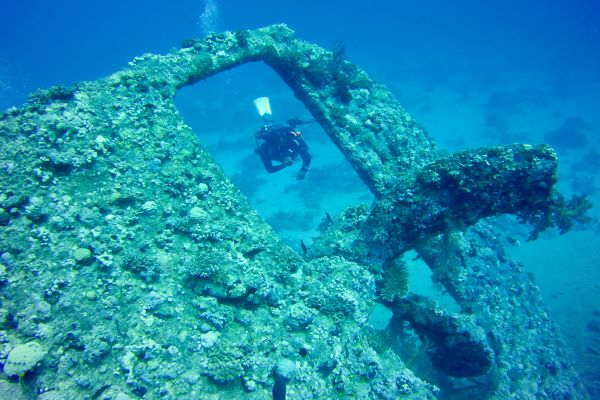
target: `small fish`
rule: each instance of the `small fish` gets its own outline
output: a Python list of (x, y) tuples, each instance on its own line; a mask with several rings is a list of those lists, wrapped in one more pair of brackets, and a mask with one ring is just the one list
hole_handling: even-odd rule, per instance
[(255, 248), (253, 249), (248, 251), (244, 253), (244, 256), (247, 258), (252, 258), (256, 255), (265, 250), (263, 249), (265, 248)]
[(333, 223), (332, 217), (330, 215), (327, 211), (325, 211), (327, 220), (329, 223)]
[(516, 246), (520, 246), (520, 242), (515, 238), (510, 236), (506, 236), (506, 239), (511, 245)]
[(307, 252), (307, 247), (301, 238), (300, 243), (300, 245), (303, 252), (305, 255)]
[(95, 390), (91, 397), (91, 399), (95, 399), (99, 397), (103, 392), (111, 386), (110, 384), (104, 384), (104, 385)]
[(586, 346), (586, 350), (590, 353), (597, 356), (600, 356), (600, 352), (596, 349), (590, 346)]

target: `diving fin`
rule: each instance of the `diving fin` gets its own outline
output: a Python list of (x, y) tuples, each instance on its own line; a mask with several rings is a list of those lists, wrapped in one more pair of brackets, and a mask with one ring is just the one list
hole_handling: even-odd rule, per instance
[(260, 98), (256, 98), (253, 102), (257, 110), (258, 114), (262, 117), (265, 122), (271, 122), (272, 120), (272, 110), (271, 112), (270, 102), (268, 97), (258, 97)]

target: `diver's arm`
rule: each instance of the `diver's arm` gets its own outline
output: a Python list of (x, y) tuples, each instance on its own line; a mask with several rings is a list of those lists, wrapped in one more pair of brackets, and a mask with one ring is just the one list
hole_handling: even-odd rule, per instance
[(309, 168), (312, 158), (309, 152), (308, 151), (308, 147), (304, 142), (304, 145), (299, 152), (300, 157), (301, 156), (303, 163), (302, 161), (302, 166), (296, 177), (297, 180), (303, 180)]
[(301, 169), (304, 170), (308, 170), (309, 167), (311, 162), (312, 158), (309, 152), (308, 153), (308, 148), (305, 148), (299, 153), (303, 161)]

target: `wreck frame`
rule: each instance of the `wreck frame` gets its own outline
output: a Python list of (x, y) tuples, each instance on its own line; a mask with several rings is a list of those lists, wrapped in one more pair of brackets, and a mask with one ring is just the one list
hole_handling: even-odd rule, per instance
[[(127, 68), (101, 80), (36, 92), (25, 107), (8, 109), (0, 118), (2, 177), (0, 242), (2, 255), (0, 275), (4, 341), (12, 347), (35, 339), (47, 352), (40, 366), (25, 370), (25, 382), (47, 397), (125, 398), (132, 395), (203, 398), (225, 393), (231, 398), (266, 398), (285, 361), (291, 360), (295, 370), (284, 377), (289, 397), (362, 396), (366, 398), (438, 398), (453, 390), (464, 398), (587, 398), (535, 286), (521, 265), (507, 257), (491, 226), (481, 218), (508, 213), (535, 224), (534, 234), (553, 225), (566, 232), (573, 223), (585, 221), (589, 205), (582, 197), (567, 201), (555, 191), (557, 158), (550, 146), (510, 145), (447, 154), (437, 149), (423, 128), (412, 119), (387, 89), (340, 55), (295, 38), (287, 25), (278, 25), (250, 31), (227, 32), (185, 42), (182, 48), (163, 56), (148, 54), (134, 59)], [(174, 106), (176, 90), (241, 64), (260, 60), (276, 71), (328, 134), (377, 199), (372, 209), (354, 208), (339, 215), (304, 259), (281, 243), (214, 163)], [(419, 377), (388, 347), (378, 348), (365, 321), (375, 301), (392, 307), (394, 324), (406, 321), (433, 346), (431, 358), (437, 386)], [(453, 315), (418, 295), (381, 297), (382, 282), (400, 256), (414, 248), (462, 309)], [(144, 166), (149, 156), (162, 161), (158, 175)]]

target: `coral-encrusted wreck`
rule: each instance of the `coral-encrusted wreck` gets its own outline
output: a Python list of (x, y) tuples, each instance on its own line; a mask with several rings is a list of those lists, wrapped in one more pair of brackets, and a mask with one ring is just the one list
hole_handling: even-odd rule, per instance
[[(447, 155), (437, 150), (423, 129), (411, 119), (386, 88), (374, 82), (360, 68), (317, 46), (296, 39), (285, 25), (250, 31), (229, 32), (187, 42), (172, 54), (139, 56), (125, 69), (97, 81), (37, 92), (22, 109), (9, 109), (0, 116), (0, 362), (5, 363), (13, 348), (36, 348), (36, 359), (19, 369), (21, 388), (10, 369), (0, 381), (0, 390), (27, 396), (35, 391), (41, 399), (125, 399), (142, 398), (191, 399), (263, 399), (287, 394), (287, 398), (460, 399), (584, 399), (585, 395), (530, 277), (504, 253), (490, 226), (479, 219), (508, 212), (542, 229), (553, 225), (565, 230), (580, 219), (588, 204), (580, 198), (567, 202), (554, 192), (556, 156), (549, 146), (511, 145)], [(356, 206), (337, 216), (304, 258), (283, 244), (224, 175), (183, 120), (173, 103), (177, 89), (252, 60), (270, 65), (293, 90), (347, 158), (378, 200), (372, 207)], [(405, 293), (405, 271), (398, 257), (414, 248), (461, 307), (461, 313), (448, 313), (428, 299)], [(367, 323), (376, 301), (387, 304), (395, 313), (386, 332), (374, 331)], [(406, 358), (396, 344), (409, 328), (425, 350)]]

